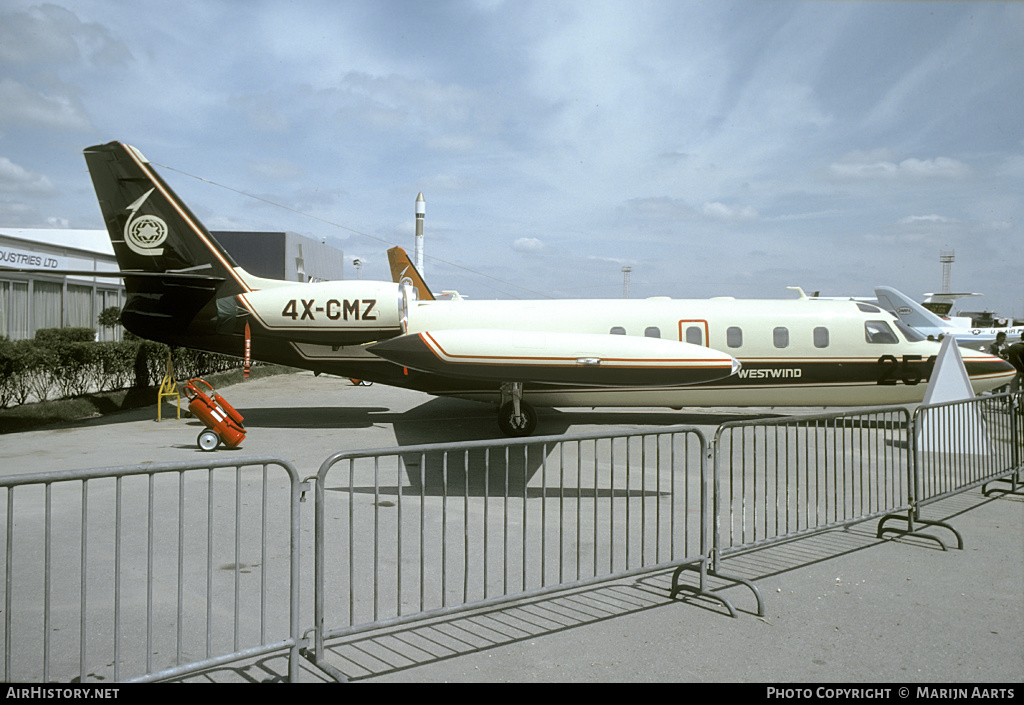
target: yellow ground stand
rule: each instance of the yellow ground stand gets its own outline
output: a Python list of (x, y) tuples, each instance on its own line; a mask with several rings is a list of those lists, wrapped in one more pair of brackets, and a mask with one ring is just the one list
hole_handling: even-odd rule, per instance
[(175, 398), (177, 411), (177, 417), (179, 420), (181, 415), (180, 402), (180, 394), (178, 390), (178, 384), (174, 375), (173, 364), (171, 354), (169, 350), (166, 366), (166, 371), (161, 384), (158, 394), (158, 421), (162, 421), (162, 410), (165, 397), (171, 397)]

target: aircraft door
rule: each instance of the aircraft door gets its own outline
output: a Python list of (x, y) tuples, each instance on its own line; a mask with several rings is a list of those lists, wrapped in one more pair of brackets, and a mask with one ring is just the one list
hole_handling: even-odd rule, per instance
[(708, 321), (701, 319), (695, 319), (691, 320), (679, 320), (679, 341), (691, 344), (705, 346), (709, 346), (709, 330)]

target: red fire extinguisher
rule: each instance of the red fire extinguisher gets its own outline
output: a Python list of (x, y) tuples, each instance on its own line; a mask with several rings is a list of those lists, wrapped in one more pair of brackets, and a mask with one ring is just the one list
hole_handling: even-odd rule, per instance
[[(218, 394), (214, 390), (212, 386), (204, 380), (197, 378), (189, 381), (184, 387), (184, 391), (189, 400), (189, 409), (193, 416), (201, 420), (207, 428), (200, 433), (197, 439), (198, 446), (205, 451), (212, 451), (222, 443), (227, 448), (237, 448), (245, 437), (246, 432), (242, 424), (243, 416)], [(197, 387), (197, 383), (206, 386), (209, 390), (209, 395)]]

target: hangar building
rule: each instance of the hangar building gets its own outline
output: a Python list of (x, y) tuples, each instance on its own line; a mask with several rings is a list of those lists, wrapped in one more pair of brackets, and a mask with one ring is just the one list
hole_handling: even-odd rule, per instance
[(343, 251), (316, 240), (290, 232), (242, 232), (215, 231), (210, 232), (244, 269), (255, 276), (301, 282), (336, 280), (343, 279)]
[[(108, 329), (98, 327), (97, 317), (103, 309), (113, 306), (122, 307), (125, 302), (125, 291), (121, 278), (102, 277), (99, 273), (119, 270), (106, 230), (0, 228), (0, 334), (13, 340), (33, 338), (37, 329), (57, 327), (89, 327), (97, 329), (98, 340), (116, 340), (121, 338), (121, 328)], [(289, 232), (216, 232), (215, 236), (241, 266), (254, 275), (300, 282), (343, 279), (343, 252), (320, 241)], [(64, 275), (59, 272), (68, 270), (96, 271), (98, 276)], [(30, 274), (5, 271), (12, 268), (54, 270)]]
[[(99, 341), (120, 339), (121, 328), (100, 329), (96, 322), (99, 312), (110, 306), (123, 306), (125, 300), (123, 283), (120, 279), (58, 274), (62, 270), (118, 271), (118, 267), (105, 230), (35, 229), (0, 228), (0, 334), (13, 340), (33, 338), (37, 329), (57, 327), (97, 327)], [(26, 274), (4, 271), (8, 268), (29, 268), (55, 271), (51, 273)]]

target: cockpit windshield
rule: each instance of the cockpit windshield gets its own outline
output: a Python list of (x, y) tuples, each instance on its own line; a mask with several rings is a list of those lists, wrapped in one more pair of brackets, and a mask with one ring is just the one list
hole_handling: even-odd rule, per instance
[(870, 320), (865, 322), (865, 338), (868, 343), (873, 344), (895, 344), (899, 342), (898, 338), (889, 326), (885, 320)]

